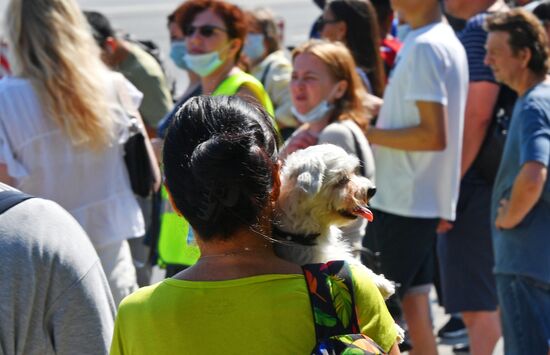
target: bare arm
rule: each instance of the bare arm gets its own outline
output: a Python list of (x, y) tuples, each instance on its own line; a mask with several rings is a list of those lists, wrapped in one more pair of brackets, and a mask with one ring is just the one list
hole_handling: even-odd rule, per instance
[(525, 217), (531, 210), (540, 198), (547, 178), (547, 168), (541, 163), (533, 161), (529, 161), (524, 164), (519, 173), (513, 185), (510, 200), (505, 199), (501, 200), (501, 206), (498, 211), (497, 217), (495, 222), (495, 226), (500, 229), (510, 229), (516, 227)]
[(418, 101), (416, 104), (418, 108), (420, 116), (420, 122), (417, 126), (395, 129), (387, 129), (369, 128), (366, 134), (370, 143), (396, 149), (411, 151), (436, 151), (445, 150), (447, 143), (447, 112), (444, 106), (438, 103), (432, 102)]
[(394, 343), (388, 354), (391, 355), (399, 355), (401, 354), (397, 343), (398, 342)]
[(4, 183), (8, 185), (13, 186), (14, 185), (14, 181), (11, 176), (8, 175), (7, 167), (8, 166), (4, 164), (0, 164), (0, 182)]
[(154, 191), (158, 191), (161, 185), (162, 180), (161, 179), (161, 175), (159, 166), (159, 162), (157, 158), (157, 154), (147, 133), (146, 129), (144, 129), (145, 141), (146, 148), (150, 159), (151, 159), (151, 163), (154, 180)]
[(499, 92), (499, 86), (494, 83), (486, 81), (480, 82), (472, 82), (469, 84), (465, 115), (464, 128), (462, 157), (461, 168), (461, 178), (473, 163), (480, 149), (491, 121), (493, 110), (497, 100)]

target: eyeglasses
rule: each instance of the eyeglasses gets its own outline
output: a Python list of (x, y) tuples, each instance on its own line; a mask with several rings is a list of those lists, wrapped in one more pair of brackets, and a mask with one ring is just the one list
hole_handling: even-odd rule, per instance
[(320, 17), (317, 22), (317, 23), (320, 29), (321, 28), (325, 26), (325, 25), (330, 24), (336, 23), (341, 21), (343, 20), (333, 19), (333, 20), (322, 18), (324, 17)]
[(211, 25), (205, 25), (201, 26), (189, 26), (185, 28), (184, 33), (185, 36), (192, 36), (197, 30), (201, 36), (206, 37), (211, 37), (215, 32), (217, 30), (224, 32), (227, 32), (227, 30), (223, 28), (217, 26)]

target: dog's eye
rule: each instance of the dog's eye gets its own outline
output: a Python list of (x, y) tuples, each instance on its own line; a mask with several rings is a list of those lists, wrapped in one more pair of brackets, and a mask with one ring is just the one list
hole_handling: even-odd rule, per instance
[(337, 187), (343, 187), (347, 184), (348, 184), (350, 180), (348, 176), (345, 176), (341, 178), (336, 184)]

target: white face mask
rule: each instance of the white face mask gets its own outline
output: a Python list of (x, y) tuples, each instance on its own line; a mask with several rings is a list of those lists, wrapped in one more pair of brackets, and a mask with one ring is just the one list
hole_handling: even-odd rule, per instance
[(206, 77), (220, 67), (224, 63), (220, 58), (219, 52), (215, 51), (210, 53), (200, 54), (196, 54), (186, 53), (184, 56), (184, 60), (187, 65), (189, 69), (197, 74), (201, 77)]
[(291, 108), (291, 111), (296, 118), (302, 123), (310, 123), (318, 121), (325, 117), (325, 115), (333, 109), (335, 105), (328, 103), (328, 98), (332, 97), (336, 87), (332, 89), (327, 98), (322, 101), (316, 106), (307, 112), (303, 114), (298, 112), (293, 104)]
[(291, 111), (296, 118), (302, 123), (310, 123), (315, 122), (323, 118), (327, 113), (333, 109), (333, 105), (328, 103), (326, 99), (321, 102), (315, 107), (306, 113), (302, 114), (298, 112), (294, 105), (291, 107)]

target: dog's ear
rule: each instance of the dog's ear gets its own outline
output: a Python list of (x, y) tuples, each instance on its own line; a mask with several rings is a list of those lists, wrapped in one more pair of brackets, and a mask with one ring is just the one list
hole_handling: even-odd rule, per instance
[(319, 192), (321, 188), (323, 183), (325, 166), (321, 161), (317, 161), (316, 164), (311, 164), (298, 175), (296, 181), (297, 181), (296, 186), (301, 189), (308, 194), (311, 195), (315, 194)]

